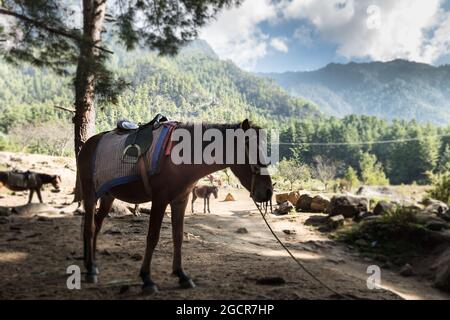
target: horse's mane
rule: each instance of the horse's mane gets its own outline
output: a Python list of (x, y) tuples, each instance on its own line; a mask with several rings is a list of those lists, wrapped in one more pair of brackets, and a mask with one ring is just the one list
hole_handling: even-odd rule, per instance
[[(195, 126), (201, 125), (202, 127), (202, 131), (204, 131), (210, 129), (217, 129), (222, 132), (223, 132), (224, 134), (227, 129), (237, 129), (241, 128), (241, 123), (228, 124), (220, 123), (203, 123), (205, 122), (199, 123), (188, 122), (184, 123), (182, 122), (178, 124), (177, 128), (182, 128), (188, 130), (189, 132), (193, 132)], [(251, 128), (256, 130), (261, 129), (260, 127), (250, 123)]]

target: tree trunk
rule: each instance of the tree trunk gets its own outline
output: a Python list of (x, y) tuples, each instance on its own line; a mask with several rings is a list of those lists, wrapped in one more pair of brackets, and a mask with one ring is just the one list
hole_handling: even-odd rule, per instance
[(83, 41), (80, 42), (80, 50), (77, 67), (75, 82), (75, 115), (73, 120), (74, 124), (75, 155), (77, 156), (84, 143), (89, 137), (95, 133), (95, 108), (94, 104), (95, 76), (97, 59), (99, 55), (99, 49), (94, 46), (100, 46), (101, 38), (101, 33), (106, 10), (106, 0), (83, 0)]

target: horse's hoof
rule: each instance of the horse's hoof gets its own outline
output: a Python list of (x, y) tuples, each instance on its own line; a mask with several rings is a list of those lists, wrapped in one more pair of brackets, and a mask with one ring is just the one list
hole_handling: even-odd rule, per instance
[(96, 274), (86, 274), (85, 279), (87, 283), (94, 283), (92, 284), (98, 283), (98, 275)]
[(144, 295), (146, 295), (155, 294), (159, 292), (159, 289), (157, 285), (155, 284), (149, 284), (147, 285), (143, 285), (142, 287), (142, 291)]
[(188, 289), (195, 288), (196, 286), (192, 279), (188, 279), (184, 281), (181, 281), (180, 284), (180, 288), (184, 289)]

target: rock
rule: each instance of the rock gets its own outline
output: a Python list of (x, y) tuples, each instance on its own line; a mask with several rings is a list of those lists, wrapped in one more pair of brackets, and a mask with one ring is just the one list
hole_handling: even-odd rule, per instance
[(279, 194), (276, 194), (275, 197), (276, 204), (280, 204), (286, 201), (288, 201), (289, 193), (283, 193)]
[(435, 219), (426, 223), (425, 226), (428, 229), (434, 231), (439, 231), (449, 229), (448, 223), (443, 220), (440, 221), (436, 219)]
[(130, 258), (135, 261), (140, 261), (144, 258), (143, 257), (140, 253), (136, 253), (132, 255), (131, 256)]
[(330, 216), (327, 223), (328, 227), (332, 230), (334, 230), (342, 226), (343, 226), (345, 219), (343, 215), (339, 215), (335, 216)]
[(311, 206), (311, 211), (314, 212), (319, 212), (323, 213), (327, 212), (330, 202), (330, 200), (324, 196), (318, 195), (312, 199)]
[(112, 229), (108, 229), (104, 231), (104, 234), (117, 235), (121, 235), (122, 233), (122, 231), (117, 228), (110, 228)]
[(429, 213), (440, 214), (446, 213), (449, 209), (448, 205), (445, 203), (437, 200), (429, 199), (427, 200), (429, 201), (424, 201), (424, 203), (427, 203), (425, 209), (423, 210)]
[(373, 212), (359, 212), (353, 219), (354, 221), (359, 222), (366, 219), (371, 217), (376, 216)]
[(10, 215), (11, 213), (11, 209), (7, 207), (0, 207), (0, 216), (5, 217)]
[(0, 224), (5, 224), (9, 223), (9, 218), (2, 216), (0, 218)]
[(235, 201), (235, 199), (231, 193), (228, 193), (225, 198), (224, 201)]
[(354, 244), (361, 247), (366, 247), (370, 244), (365, 240), (363, 239), (359, 239), (355, 241)]
[(356, 197), (348, 195), (340, 195), (338, 196), (334, 196), (331, 200), (329, 208), (329, 214), (332, 216), (338, 215), (342, 215), (346, 218), (352, 218), (358, 215), (359, 213), (368, 211), (368, 199), (361, 197)]
[(308, 194), (302, 194), (297, 201), (296, 205), (295, 206), (297, 211), (310, 211), (311, 209), (311, 205), (313, 198)]
[(256, 280), (256, 283), (262, 285), (281, 285), (286, 283), (286, 281), (281, 277), (264, 277)]
[(297, 191), (292, 191), (294, 192), (290, 192), (287, 199), (294, 207), (296, 205), (298, 200), (300, 196), (300, 193)]
[(296, 234), (296, 230), (290, 229), (285, 229), (287, 230), (282, 230), (285, 234), (290, 235)]
[(407, 263), (399, 270), (399, 274), (405, 277), (408, 277), (413, 275), (414, 274), (413, 269), (411, 265)]
[(314, 216), (310, 216), (305, 222), (305, 225), (312, 226), (318, 226), (327, 224), (329, 217), (326, 215), (312, 215)]
[(435, 273), (434, 286), (439, 289), (443, 290), (450, 293), (450, 249), (448, 249), (438, 258), (433, 266)]
[(129, 292), (130, 286), (128, 285), (122, 285), (119, 290), (119, 294), (123, 294), (127, 292), (128, 290)]
[(117, 217), (131, 215), (132, 213), (126, 204), (123, 203), (118, 201), (115, 201), (112, 206), (111, 210), (110, 211), (110, 215), (113, 217)]
[(437, 215), (440, 218), (448, 222), (450, 222), (450, 209), (447, 211)]
[(247, 234), (248, 232), (248, 230), (244, 227), (240, 227), (242, 228), (238, 228), (236, 231), (236, 233), (241, 234)]
[(276, 215), (283, 215), (289, 213), (293, 208), (293, 207), (287, 200), (283, 202), (278, 206), (279, 207), (275, 209), (273, 213)]
[(378, 202), (373, 211), (374, 214), (377, 215), (382, 215), (391, 213), (395, 211), (397, 207), (398, 206), (394, 203), (382, 200)]

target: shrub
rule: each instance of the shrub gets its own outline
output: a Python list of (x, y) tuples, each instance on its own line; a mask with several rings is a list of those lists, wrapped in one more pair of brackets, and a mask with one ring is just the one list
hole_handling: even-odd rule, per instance
[(427, 192), (428, 196), (434, 199), (442, 201), (450, 205), (450, 173), (446, 172), (448, 173), (436, 174), (428, 174), (432, 182), (432, 189), (428, 190)]

